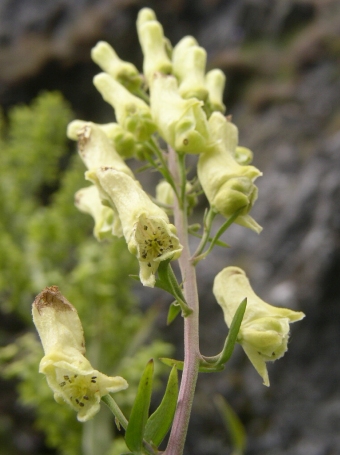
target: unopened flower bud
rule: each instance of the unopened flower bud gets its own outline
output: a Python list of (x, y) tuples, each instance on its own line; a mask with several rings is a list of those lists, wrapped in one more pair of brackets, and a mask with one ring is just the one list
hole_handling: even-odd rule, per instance
[[(165, 180), (162, 180), (157, 184), (156, 189), (156, 197), (157, 201), (164, 205), (169, 207), (169, 209), (164, 209), (168, 214), (172, 212), (172, 208), (174, 204), (175, 193), (170, 183)], [(189, 210), (194, 207), (197, 203), (197, 198), (196, 194), (192, 194), (191, 191), (193, 186), (190, 182), (186, 182), (187, 204)]]
[(154, 122), (153, 122), (149, 106), (141, 99), (133, 95), (122, 85), (106, 73), (101, 73), (94, 77), (94, 85), (102, 95), (105, 101), (112, 105), (115, 110), (116, 117), (119, 124), (125, 129), (133, 134), (137, 141), (149, 140), (150, 136), (156, 129)]
[(156, 19), (154, 12), (148, 8), (144, 8), (139, 12), (137, 20), (137, 30), (140, 43), (144, 57), (143, 67), (143, 71), (149, 83), (155, 72), (161, 72), (167, 74), (171, 73), (172, 69), (172, 64), (166, 52), (166, 43), (162, 26)]
[(150, 101), (151, 111), (159, 132), (165, 141), (178, 152), (198, 154), (204, 152), (207, 148), (207, 142), (209, 138), (208, 127), (206, 116), (202, 109), (202, 102), (194, 98), (185, 100), (179, 95), (176, 79), (172, 76), (165, 76), (156, 72), (151, 85), (151, 94)]
[(223, 95), (226, 79), (224, 73), (219, 69), (213, 69), (206, 74), (205, 79), (205, 84), (208, 91), (208, 104), (211, 111), (219, 111), (223, 113), (225, 112), (226, 108), (223, 102)]
[(249, 149), (245, 147), (239, 146), (237, 146), (235, 150), (235, 152), (234, 156), (237, 162), (241, 165), (247, 165), (252, 163), (253, 159), (253, 152)]
[[(180, 66), (184, 59), (184, 57), (188, 49), (192, 47), (198, 46), (198, 43), (196, 39), (192, 36), (185, 36), (174, 46), (172, 54), (172, 59), (174, 71), (174, 73), (178, 78), (182, 74)], [(178, 72), (178, 76), (176, 75), (177, 71)]]
[(205, 50), (203, 48), (196, 45), (181, 46), (179, 42), (180, 52), (176, 52), (176, 46), (174, 49), (175, 58), (174, 56), (173, 74), (179, 79), (179, 93), (185, 99), (195, 97), (201, 100), (205, 101), (208, 95), (208, 90), (205, 84), (205, 71), (207, 55)]
[(132, 63), (121, 60), (111, 46), (107, 42), (101, 41), (91, 50), (91, 56), (93, 61), (98, 64), (99, 67), (123, 85), (129, 90), (133, 91), (137, 89), (141, 86), (142, 79), (136, 67)]
[(82, 422), (89, 420), (99, 411), (101, 397), (112, 392), (116, 392), (126, 389), (128, 385), (125, 379), (119, 376), (109, 377), (93, 368), (90, 363), (85, 357), (85, 344), (82, 326), (76, 310), (60, 292), (57, 286), (52, 286), (44, 289), (35, 299), (32, 306), (33, 321), (38, 331), (44, 350), (45, 354), (40, 363), (39, 372), (45, 374), (48, 384), (54, 393), (54, 397), (57, 402), (66, 402), (76, 411), (78, 420)]
[(238, 307), (243, 300), (247, 297), (247, 307), (242, 321), (237, 340), (242, 346), (249, 359), (262, 378), (266, 386), (269, 386), (269, 381), (266, 362), (273, 361), (282, 357), (286, 351), (289, 335), (289, 323), (301, 320), (305, 316), (303, 312), (298, 312), (288, 309), (275, 307), (265, 302), (255, 294), (244, 271), (237, 267), (228, 267), (224, 269), (215, 277), (213, 291), (217, 301), (221, 306), (223, 310), (226, 323), (229, 328)]
[(253, 205), (257, 197), (257, 188), (253, 183), (258, 176), (262, 175), (260, 171), (253, 166), (242, 166), (235, 160), (234, 155), (238, 140), (238, 131), (235, 125), (230, 122), (219, 112), (214, 112), (209, 119), (210, 135), (212, 146), (206, 153), (200, 155), (197, 169), (200, 182), (208, 200), (212, 208), (227, 218), (233, 215), (237, 210), (241, 210), (240, 215), (236, 218), (235, 222), (251, 229), (259, 233), (262, 229), (248, 213)]

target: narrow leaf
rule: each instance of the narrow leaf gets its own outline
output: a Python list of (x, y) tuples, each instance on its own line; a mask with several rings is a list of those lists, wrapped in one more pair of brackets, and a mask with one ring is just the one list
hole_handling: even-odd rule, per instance
[(181, 311), (181, 307), (177, 304), (173, 302), (170, 306), (169, 309), (167, 319), (167, 325), (170, 325), (178, 315)]
[(238, 334), (243, 318), (246, 309), (247, 301), (246, 297), (240, 304), (233, 318), (230, 328), (223, 350), (220, 355), (220, 357), (217, 363), (219, 364), (223, 364), (227, 362), (231, 356), (236, 342)]
[(159, 279), (156, 281), (156, 285), (161, 288), (167, 290), (176, 300), (180, 306), (184, 317), (191, 315), (192, 311), (187, 304), (184, 297), (181, 289), (178, 283), (175, 275), (170, 265), (171, 258), (167, 260), (161, 262), (158, 269), (158, 275)]
[(164, 364), (168, 366), (172, 367), (176, 366), (177, 370), (183, 370), (184, 362), (182, 361), (177, 360), (168, 358), (159, 358), (160, 361)]
[(159, 406), (153, 414), (149, 418), (146, 425), (144, 436), (145, 440), (151, 443), (157, 447), (159, 446), (170, 429), (174, 416), (177, 404), (178, 390), (178, 376), (176, 367), (174, 366), (170, 373), (168, 383), (162, 400)]
[(246, 433), (243, 425), (236, 413), (224, 398), (224, 397), (220, 395), (216, 395), (214, 398), (214, 402), (216, 406), (220, 413), (230, 437), (232, 445), (232, 455), (243, 455), (246, 447)]
[[(219, 372), (225, 369), (223, 364), (219, 364), (216, 362), (211, 364), (203, 362), (201, 363), (199, 367), (199, 372), (204, 373), (210, 373)], [(177, 370), (182, 371), (184, 366), (184, 362), (182, 361), (177, 360), (168, 358), (160, 358), (159, 360), (164, 364), (168, 366), (172, 367), (176, 366)]]
[(154, 365), (152, 358), (146, 366), (140, 381), (135, 401), (131, 413), (125, 436), (125, 443), (132, 452), (141, 453), (145, 426), (147, 422), (151, 397), (153, 377)]
[(212, 373), (219, 372), (224, 370), (224, 365), (200, 365), (199, 368), (199, 372), (202, 373)]

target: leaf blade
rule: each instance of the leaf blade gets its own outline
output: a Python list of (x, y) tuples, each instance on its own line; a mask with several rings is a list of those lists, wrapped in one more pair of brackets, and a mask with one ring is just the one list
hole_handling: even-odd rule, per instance
[(135, 401), (132, 408), (130, 417), (125, 436), (125, 441), (127, 446), (131, 452), (141, 453), (143, 445), (143, 439), (145, 428), (147, 422), (151, 398), (154, 367), (154, 361), (152, 359), (147, 363), (139, 384)]
[(174, 417), (177, 404), (178, 390), (178, 379), (177, 368), (174, 366), (171, 371), (165, 392), (162, 400), (159, 406), (153, 414), (148, 419), (145, 429), (144, 438), (149, 442), (158, 447), (161, 443), (168, 432), (171, 426)]

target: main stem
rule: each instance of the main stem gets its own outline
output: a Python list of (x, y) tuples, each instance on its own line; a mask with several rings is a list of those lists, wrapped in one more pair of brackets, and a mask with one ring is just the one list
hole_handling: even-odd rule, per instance
[[(199, 350), (199, 311), (197, 287), (195, 268), (190, 260), (190, 254), (188, 238), (188, 227), (185, 203), (183, 208), (176, 199), (174, 210), (174, 217), (179, 239), (183, 247), (183, 251), (179, 260), (179, 264), (183, 281), (183, 289), (187, 304), (194, 311), (190, 315), (184, 318), (184, 364), (176, 411), (167, 447), (163, 455), (182, 455), (186, 438), (192, 406), (198, 374), (199, 362), (200, 355)], [(173, 150), (169, 148), (169, 166), (175, 182), (179, 189), (181, 182), (181, 173), (179, 167), (177, 154)]]

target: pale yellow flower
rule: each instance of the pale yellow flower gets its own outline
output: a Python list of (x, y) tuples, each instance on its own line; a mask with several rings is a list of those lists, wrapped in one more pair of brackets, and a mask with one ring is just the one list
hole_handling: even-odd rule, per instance
[(214, 112), (211, 116), (208, 121), (210, 132), (211, 147), (204, 153), (199, 156), (197, 169), (198, 177), (207, 198), (212, 208), (227, 218), (233, 215), (237, 209), (241, 211), (235, 222), (251, 229), (258, 233), (262, 229), (248, 213), (256, 200), (258, 191), (253, 182), (257, 177), (263, 174), (253, 166), (240, 165), (235, 158), (235, 151), (237, 147), (238, 139), (238, 131), (236, 126), (225, 118), (220, 112)]
[[(156, 200), (161, 204), (168, 206), (164, 210), (168, 213), (172, 214), (173, 210), (174, 203), (175, 197), (175, 193), (170, 183), (165, 180), (161, 180), (156, 187)], [(190, 193), (193, 187), (191, 183), (187, 181), (185, 187), (187, 195), (187, 205), (189, 209), (193, 208), (197, 203), (197, 195), (194, 193)]]
[(213, 69), (206, 74), (205, 79), (205, 84), (207, 88), (208, 92), (208, 104), (211, 110), (213, 111), (217, 110), (223, 113), (225, 112), (226, 108), (223, 102), (223, 95), (226, 79), (224, 73), (219, 69)]
[(149, 106), (141, 99), (129, 92), (126, 88), (107, 73), (100, 73), (94, 77), (93, 83), (105, 100), (114, 108), (117, 121), (122, 127), (133, 134), (137, 141), (144, 141), (149, 139), (151, 135), (157, 129), (152, 118)]
[(113, 235), (119, 237), (123, 235), (120, 221), (117, 213), (112, 208), (102, 204), (98, 189), (94, 184), (77, 191), (75, 195), (75, 206), (84, 213), (88, 213), (93, 217), (95, 224), (93, 232), (95, 238), (99, 241), (110, 238)]
[(215, 277), (213, 291), (217, 301), (221, 306), (223, 310), (226, 323), (229, 328), (238, 307), (243, 300), (247, 297), (247, 307), (242, 321), (237, 340), (242, 346), (249, 359), (263, 380), (265, 385), (269, 387), (269, 381), (266, 362), (273, 361), (282, 357), (286, 351), (289, 337), (289, 324), (305, 317), (304, 313), (295, 311), (289, 309), (276, 307), (266, 303), (255, 294), (244, 271), (237, 267), (226, 267)]
[(127, 175), (112, 168), (104, 167), (87, 173), (87, 178), (97, 184), (116, 208), (122, 227), (129, 251), (137, 257), (140, 267), (140, 278), (143, 285), (153, 287), (155, 283), (155, 274), (161, 261), (169, 259), (177, 259), (180, 255), (182, 250), (175, 226), (170, 223), (165, 211), (155, 204), (151, 200), (138, 183)]
[(141, 85), (142, 79), (136, 67), (132, 63), (121, 60), (111, 46), (107, 42), (101, 41), (96, 44), (96, 45), (91, 51), (92, 60), (100, 66), (100, 68), (111, 76), (131, 91), (138, 89)]
[(166, 44), (162, 25), (157, 21), (154, 11), (148, 8), (144, 8), (139, 11), (137, 22), (137, 31), (144, 58), (143, 63), (143, 72), (149, 84), (155, 72), (161, 72), (167, 74), (171, 73), (172, 69), (172, 64), (166, 52)]
[[(117, 169), (133, 177), (133, 173), (122, 158), (116, 151), (105, 132), (100, 126), (90, 122), (84, 123), (77, 121), (76, 126), (79, 126), (76, 132), (78, 140), (78, 151), (87, 169), (94, 169), (103, 166), (113, 166)], [(69, 129), (69, 136), (73, 135), (74, 128), (72, 123)]]
[(112, 122), (104, 124), (97, 124), (81, 120), (74, 120), (68, 124), (67, 131), (67, 138), (77, 141), (79, 140), (78, 134), (87, 126), (91, 126), (97, 127), (104, 132), (113, 147), (120, 156), (124, 159), (129, 158), (135, 155), (137, 143), (133, 135), (129, 132), (123, 128), (116, 122)]
[(183, 99), (179, 93), (175, 76), (167, 76), (160, 73), (156, 73), (151, 84), (150, 105), (153, 118), (163, 139), (177, 152), (198, 154), (204, 152), (207, 148), (209, 137), (207, 118), (202, 108), (203, 103), (195, 98)]
[(196, 44), (196, 40), (190, 36), (186, 36), (173, 48), (173, 74), (179, 79), (179, 93), (184, 99), (195, 97), (201, 100), (205, 101), (208, 95), (208, 90), (205, 83), (205, 70), (207, 57), (206, 50)]
[(57, 402), (66, 402), (76, 411), (78, 420), (83, 422), (90, 419), (99, 411), (101, 397), (111, 392), (116, 392), (126, 389), (128, 385), (125, 379), (119, 376), (109, 377), (93, 368), (90, 363), (85, 357), (85, 345), (82, 326), (76, 310), (60, 292), (57, 286), (46, 287), (35, 299), (32, 308), (33, 321), (38, 331), (44, 350), (45, 354), (40, 363), (39, 372), (45, 374), (48, 384), (54, 393), (54, 397)]

